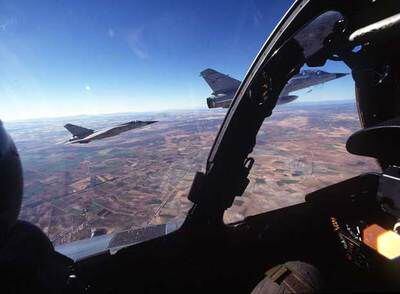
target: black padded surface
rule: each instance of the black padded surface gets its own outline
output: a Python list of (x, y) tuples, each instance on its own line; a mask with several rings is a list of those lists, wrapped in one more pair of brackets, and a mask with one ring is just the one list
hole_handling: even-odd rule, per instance
[(346, 144), (347, 152), (357, 155), (372, 157), (380, 160), (386, 163), (396, 165), (400, 164), (400, 117), (383, 122), (375, 126), (363, 129), (351, 135)]

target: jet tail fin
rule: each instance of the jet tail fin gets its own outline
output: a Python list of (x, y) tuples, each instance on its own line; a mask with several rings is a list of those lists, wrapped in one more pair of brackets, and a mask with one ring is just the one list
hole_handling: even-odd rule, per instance
[(215, 94), (222, 93), (225, 91), (235, 89), (235, 90), (240, 86), (241, 82), (229, 76), (212, 69), (204, 69), (200, 74), (204, 79), (212, 90), (214, 95)]
[(71, 124), (66, 124), (64, 127), (75, 137), (73, 138), (78, 138), (80, 139), (85, 137), (94, 133), (94, 130)]

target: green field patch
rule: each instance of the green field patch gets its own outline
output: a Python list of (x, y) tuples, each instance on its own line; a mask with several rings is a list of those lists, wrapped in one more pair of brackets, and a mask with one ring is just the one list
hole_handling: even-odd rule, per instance
[(158, 199), (152, 199), (148, 201), (147, 200), (146, 205), (158, 205), (162, 204), (162, 200)]
[(256, 184), (266, 184), (266, 180), (262, 178), (256, 178), (255, 180)]
[(287, 191), (287, 192), (291, 194), (298, 192), (297, 191), (293, 189), (289, 188), (285, 190)]
[(244, 201), (239, 199), (235, 199), (234, 204), (234, 205), (239, 206), (243, 205)]
[(298, 180), (286, 179), (282, 179), (284, 180), (279, 180), (277, 183), (277, 185), (281, 187), (281, 186), (285, 185), (294, 184), (299, 182)]

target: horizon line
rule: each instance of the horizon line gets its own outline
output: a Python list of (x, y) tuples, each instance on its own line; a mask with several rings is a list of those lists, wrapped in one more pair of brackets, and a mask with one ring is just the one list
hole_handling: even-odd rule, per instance
[[(94, 114), (77, 114), (54, 116), (32, 117), (12, 119), (11, 120), (7, 119), (0, 119), (4, 123), (14, 123), (34, 121), (58, 119), (80, 117), (87, 117), (102, 116), (113, 115), (136, 114), (152, 114), (168, 112), (188, 111), (199, 110), (211, 111), (220, 110), (224, 110), (224, 108), (219, 108), (211, 109), (203, 107), (194, 107), (192, 108), (177, 108), (165, 109), (142, 111), (138, 111), (116, 112), (98, 113)], [(298, 100), (293, 103), (289, 103), (286, 105), (280, 105), (283, 106), (293, 106), (297, 104), (304, 104), (327, 103), (331, 103), (350, 102), (355, 99), (344, 99), (338, 100), (332, 99), (334, 100), (312, 101), (304, 101)]]

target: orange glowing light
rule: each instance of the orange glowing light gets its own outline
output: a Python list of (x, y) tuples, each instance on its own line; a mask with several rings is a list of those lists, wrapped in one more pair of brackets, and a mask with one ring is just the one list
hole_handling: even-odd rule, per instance
[(374, 225), (369, 226), (363, 230), (363, 242), (370, 247), (374, 249), (379, 253), (389, 259), (394, 259), (400, 256), (400, 236), (396, 233), (392, 231), (383, 228), (376, 224), (372, 224)]

